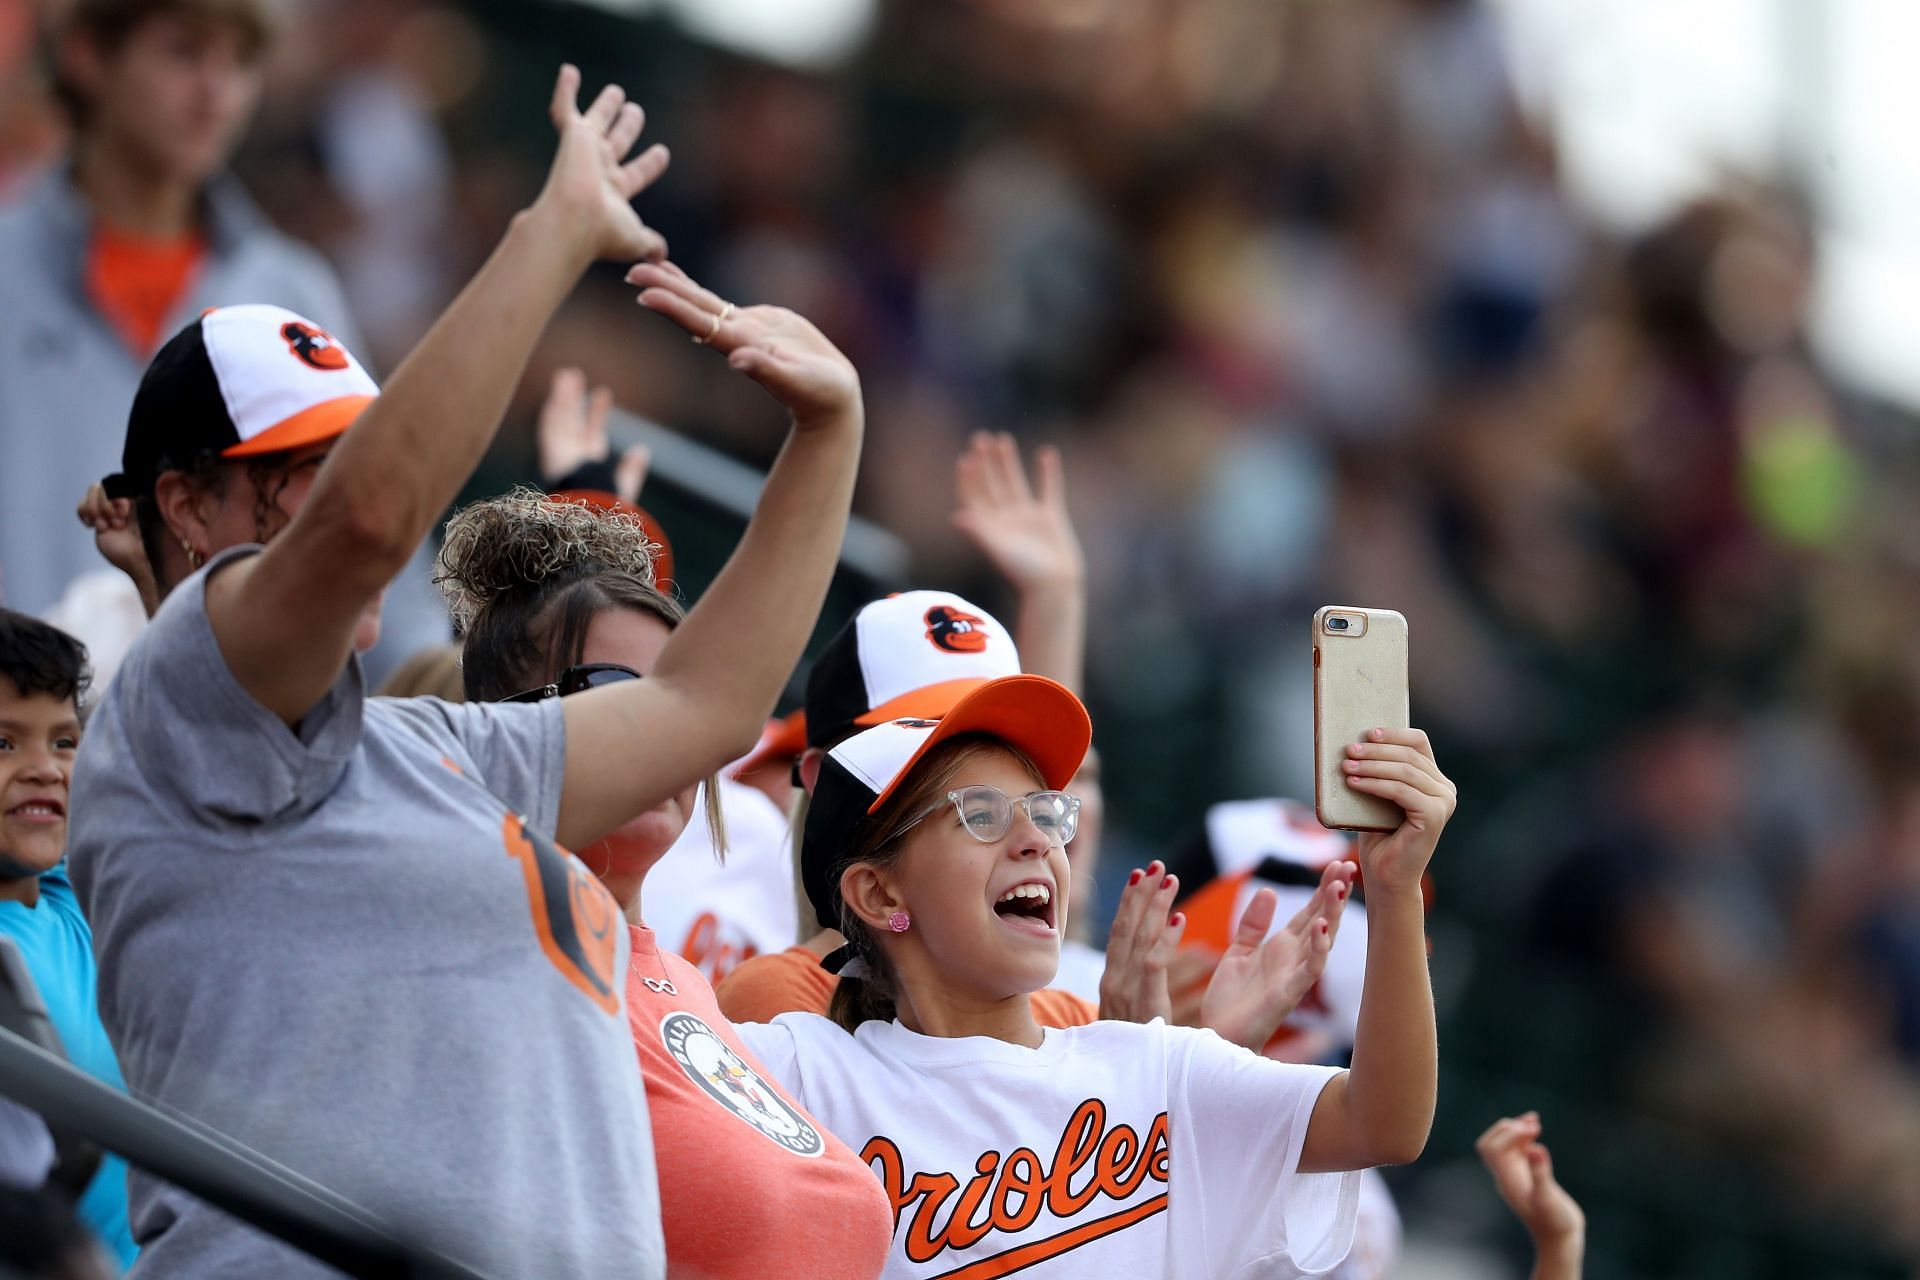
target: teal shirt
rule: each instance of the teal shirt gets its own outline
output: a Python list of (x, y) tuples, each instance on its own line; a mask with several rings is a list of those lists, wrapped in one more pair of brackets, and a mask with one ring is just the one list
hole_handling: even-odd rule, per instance
[[(91, 930), (62, 864), (40, 876), (40, 900), (32, 909), (15, 901), (0, 901), (0, 934), (16, 941), (70, 1061), (93, 1076), (124, 1090), (124, 1082), (111, 1044), (99, 1018), (96, 995), (96, 972)], [(132, 1265), (137, 1251), (130, 1234), (127, 1216), (127, 1167), (119, 1156), (107, 1155), (78, 1205), (81, 1220), (101, 1238), (123, 1269)]]

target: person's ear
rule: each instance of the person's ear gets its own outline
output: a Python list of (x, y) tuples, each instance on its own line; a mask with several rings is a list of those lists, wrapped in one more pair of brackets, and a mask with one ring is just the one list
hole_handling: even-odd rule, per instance
[(814, 791), (827, 754), (822, 749), (810, 747), (801, 756), (798, 763), (799, 778), (804, 789), (811, 795)]
[(183, 472), (167, 471), (156, 479), (154, 498), (166, 530), (165, 544), (181, 548), (194, 569), (219, 548), (213, 546), (212, 523), (219, 504), (219, 496), (206, 487), (193, 484)]
[(840, 883), (841, 896), (849, 908), (875, 934), (888, 932), (891, 916), (905, 909), (905, 903), (884, 871), (870, 863), (857, 863), (843, 871)]

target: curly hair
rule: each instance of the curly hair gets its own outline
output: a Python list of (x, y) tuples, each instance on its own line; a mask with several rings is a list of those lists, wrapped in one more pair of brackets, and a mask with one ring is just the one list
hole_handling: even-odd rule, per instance
[[(498, 701), (553, 681), (562, 670), (581, 661), (590, 625), (598, 614), (617, 609), (652, 615), (672, 630), (686, 617), (682, 604), (653, 585), (653, 555), (658, 548), (635, 518), (520, 487), (503, 496), (468, 505), (449, 521), (434, 575), (461, 637), (461, 677), (468, 701)], [(724, 861), (726, 838), (716, 777), (705, 782), (706, 815), (717, 855)]]
[(539, 490), (521, 486), (500, 497), (468, 505), (447, 524), (434, 579), (439, 586), (459, 634), (466, 636), (481, 613), (497, 600), (551, 583), (577, 579), (590, 570), (618, 573), (654, 586), (654, 558), (659, 549), (637, 518), (578, 503), (553, 499)]

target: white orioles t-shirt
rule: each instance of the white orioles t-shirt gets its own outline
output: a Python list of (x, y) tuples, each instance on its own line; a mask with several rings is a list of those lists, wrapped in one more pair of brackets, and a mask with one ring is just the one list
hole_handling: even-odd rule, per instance
[(646, 915), (660, 945), (690, 962), (715, 986), (748, 957), (779, 952), (799, 940), (799, 924), (788, 819), (765, 793), (722, 775), (718, 791), (729, 841), (725, 865), (716, 858), (703, 792), (697, 795), (689, 825), (648, 876)]
[(1296, 1168), (1318, 1093), (1338, 1070), (1277, 1062), (1250, 1053), (1202, 1029), (1109, 1022), (1045, 1032), (1038, 1050), (981, 1037), (942, 1039), (918, 1035), (895, 1023), (867, 1022), (853, 1036), (816, 1014), (787, 1014), (770, 1024), (739, 1025), (741, 1037), (808, 1110), (860, 1155), (881, 1179), (895, 1207), (894, 1239), (885, 1276), (917, 1280), (986, 1280), (1018, 1272), (1041, 1278), (1146, 1276), (1239, 1278), (1320, 1275), (1344, 1258), (1354, 1233), (1358, 1174), (1302, 1175)]

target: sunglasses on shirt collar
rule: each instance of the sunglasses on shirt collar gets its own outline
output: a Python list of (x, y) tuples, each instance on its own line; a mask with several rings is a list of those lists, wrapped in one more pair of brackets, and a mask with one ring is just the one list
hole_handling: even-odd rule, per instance
[(570, 666), (561, 671), (553, 682), (501, 699), (509, 703), (533, 703), (556, 697), (565, 697), (589, 689), (628, 680), (643, 678), (641, 673), (623, 665), (610, 663), (595, 663)]

